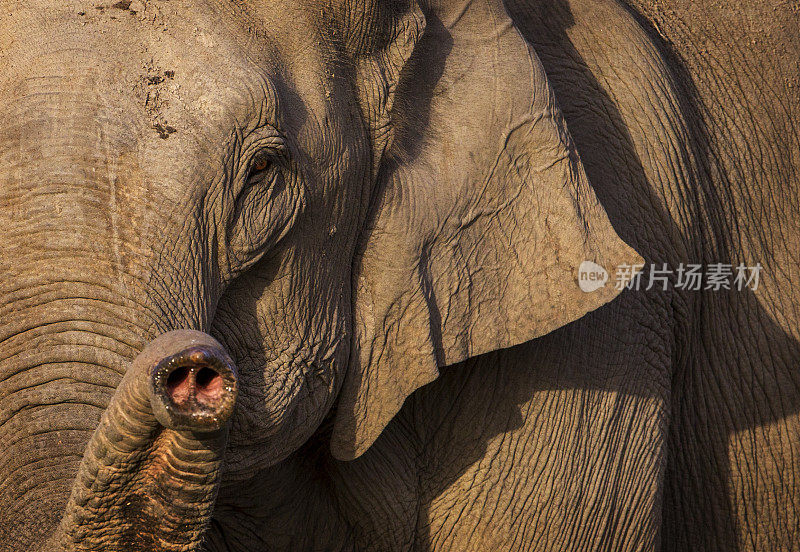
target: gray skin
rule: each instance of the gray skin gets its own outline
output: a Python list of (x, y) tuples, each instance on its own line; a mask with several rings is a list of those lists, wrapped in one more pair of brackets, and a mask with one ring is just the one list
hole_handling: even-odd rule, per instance
[[(747, 2), (729, 10), (697, 1), (622, 4), (609, 0), (403, 3), (180, 0), (118, 3), (0, 1), (0, 462), (0, 550), (10, 550), (287, 550), (792, 550), (800, 546), (800, 373), (800, 296), (797, 279), (798, 207), (798, 19), (791, 6)], [(578, 264), (589, 259), (608, 269), (641, 261), (657, 263), (762, 263), (764, 275), (757, 291), (650, 292), (580, 291), (575, 280)]]

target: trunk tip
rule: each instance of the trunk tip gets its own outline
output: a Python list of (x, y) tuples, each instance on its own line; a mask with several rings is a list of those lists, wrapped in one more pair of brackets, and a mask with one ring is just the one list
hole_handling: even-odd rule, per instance
[(234, 363), (222, 346), (210, 336), (201, 332), (189, 330), (178, 330), (162, 335), (151, 343), (136, 360), (143, 359), (149, 367), (151, 387), (151, 403), (155, 417), (164, 426), (171, 429), (198, 432), (212, 432), (222, 429), (231, 417), (235, 405), (237, 393), (237, 375)]

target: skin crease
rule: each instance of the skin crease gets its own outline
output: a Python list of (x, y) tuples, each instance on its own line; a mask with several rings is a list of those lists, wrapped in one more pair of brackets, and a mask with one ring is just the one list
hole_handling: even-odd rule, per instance
[[(768, 16), (747, 2), (748, 26), (702, 2), (636, 3), (631, 10), (611, 0), (508, 2), (505, 8), (539, 57), (555, 96), (590, 182), (618, 234), (650, 262), (763, 263), (766, 279), (758, 293), (629, 293), (568, 325), (604, 301), (549, 315), (562, 327), (524, 344), (435, 371), (436, 381), (410, 396), (371, 448), (352, 462), (333, 459), (328, 445), (339, 428), (328, 414), (345, 377), (353, 301), (362, 300), (373, 281), (369, 273), (351, 299), (352, 271), (383, 259), (357, 241), (366, 233), (375, 244), (392, 226), (364, 225), (368, 209), (418, 192), (379, 195), (370, 185), (382, 153), (382, 87), (353, 90), (376, 66), (340, 61), (354, 50), (386, 47), (374, 6), (281, 2), (145, 2), (117, 8), (86, 3), (0, 4), (0, 141), (1, 265), (0, 438), (11, 444), (0, 453), (0, 550), (30, 549), (46, 538), (61, 516), (82, 452), (130, 361), (158, 334), (181, 326), (210, 332), (232, 353), (240, 372), (240, 389), (214, 514), (209, 522), (205, 550), (790, 550), (798, 545), (797, 418), (799, 407), (796, 275), (779, 269), (796, 256), (797, 158), (790, 85), (800, 86), (791, 58), (798, 46), (782, 34), (797, 15)], [(435, 101), (426, 115), (426, 90), (460, 113), (481, 105), (485, 95), (459, 103), (452, 71), (478, 78), (458, 55), (462, 28), (503, 15), (475, 1), (461, 14), (459, 3), (423, 5), (428, 37), (408, 64), (391, 123), (400, 130), (382, 161), (410, 179), (418, 172), (416, 140), (434, 150), (447, 136), (415, 135), (415, 128), (443, 122)], [(433, 357), (452, 359), (447, 322), (460, 319), (455, 290), (451, 309), (421, 334), (443, 334)], [(247, 186), (251, 161), (268, 151), (273, 171)], [(499, 212), (522, 233), (533, 211)], [(537, 174), (541, 204), (558, 203), (545, 175)], [(401, 38), (379, 74), (407, 60)], [(404, 328), (396, 334), (424, 353), (428, 344)], [(767, 90), (754, 69), (783, 77)], [(437, 298), (449, 271), (430, 273)], [(136, 546), (99, 541), (95, 549), (132, 550)], [(720, 40), (719, 27), (737, 29), (739, 41)], [(265, 123), (280, 130), (288, 154), (275, 150), (275, 134)], [(417, 306), (411, 292), (397, 302), (413, 315)], [(491, 121), (486, 117), (479, 142), (491, 142)], [(741, 41), (757, 36), (764, 41), (742, 51)], [(504, 326), (503, 315), (488, 313), (489, 325)], [(555, 210), (550, 221), (558, 230), (565, 213)], [(733, 86), (725, 67), (742, 67)], [(356, 307), (357, 336), (366, 317)], [(555, 302), (541, 285), (542, 304)], [(405, 262), (401, 246), (388, 254)], [(426, 195), (417, 203), (439, 205)]]

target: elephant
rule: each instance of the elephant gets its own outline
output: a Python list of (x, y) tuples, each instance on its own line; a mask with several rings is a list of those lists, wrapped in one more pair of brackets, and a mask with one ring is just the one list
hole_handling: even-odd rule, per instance
[[(800, 542), (800, 286), (796, 268), (800, 235), (798, 11), (791, 3), (625, 0), (127, 0), (0, 0), (0, 499), (0, 551), (248, 551), (797, 550)], [(762, 266), (759, 286), (680, 288), (678, 266)], [(580, 285), (586, 264), (603, 277), (591, 290)], [(669, 274), (664, 285), (633, 286), (654, 274), (654, 266)]]

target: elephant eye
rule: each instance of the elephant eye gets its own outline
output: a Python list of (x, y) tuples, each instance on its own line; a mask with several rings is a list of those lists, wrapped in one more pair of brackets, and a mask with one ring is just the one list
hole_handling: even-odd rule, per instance
[(250, 178), (264, 172), (271, 167), (272, 161), (269, 157), (265, 156), (261, 156), (256, 158), (252, 164), (250, 172)]
[(264, 252), (275, 246), (292, 227), (305, 206), (303, 195), (304, 188), (298, 182), (297, 174), (286, 154), (274, 147), (260, 152), (250, 158), (245, 180), (238, 191), (231, 219), (228, 223), (227, 236), (229, 248), (229, 258), (231, 273), (236, 274), (246, 269), (259, 259)]
[(285, 138), (279, 131), (270, 125), (265, 125), (246, 138), (248, 142), (243, 151), (248, 164), (246, 174), (247, 182), (259, 182), (266, 175), (273, 175), (278, 172), (274, 170), (285, 165), (289, 158), (289, 152)]

